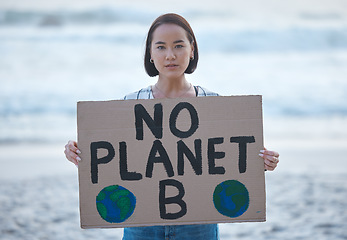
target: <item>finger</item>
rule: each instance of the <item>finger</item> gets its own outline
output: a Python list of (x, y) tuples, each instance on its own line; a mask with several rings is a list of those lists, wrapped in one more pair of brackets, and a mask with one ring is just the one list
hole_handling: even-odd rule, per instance
[(78, 159), (76, 158), (78, 157), (75, 151), (71, 150), (70, 146), (68, 145), (66, 145), (65, 148), (64, 152), (66, 156), (67, 159), (68, 157), (68, 160), (71, 160), (71, 155), (73, 155), (73, 159), (74, 158)]
[(272, 151), (273, 156), (277, 158), (280, 156), (278, 152), (274, 151)]
[(272, 161), (277, 164), (278, 162), (279, 164), (279, 158), (277, 157), (272, 157)]
[(266, 149), (265, 147), (264, 150), (260, 150), (260, 153), (264, 154), (262, 155), (267, 155), (275, 157), (279, 158), (277, 157), (279, 157), (279, 153), (275, 151), (271, 151)]
[(269, 167), (273, 168), (277, 167), (277, 162), (274, 162), (266, 158), (264, 160), (264, 164)]
[(78, 156), (79, 155), (74, 152), (70, 151), (69, 154), (70, 157), (75, 161), (80, 162), (81, 160), (82, 159)]
[(278, 166), (276, 165), (278, 164), (267, 159), (265, 159), (264, 162), (267, 166), (274, 167)]
[(69, 161), (73, 163), (77, 166), (81, 159), (81, 158), (76, 154), (81, 153), (77, 147), (77, 143), (73, 141), (70, 140), (65, 146), (65, 150), (64, 152), (66, 157)]
[(269, 166), (265, 164), (264, 163), (264, 168), (269, 171), (273, 171), (276, 167)]
[(72, 162), (76, 165), (78, 165), (78, 164), (81, 160), (79, 156), (76, 154), (72, 152), (70, 152), (68, 156), (68, 160)]
[(74, 154), (70, 152), (72, 151), (67, 152), (69, 151), (65, 150), (65, 152), (64, 152), (67, 159), (69, 161), (75, 164), (75, 165), (79, 163), (78, 162), (76, 159), (74, 159), (73, 155), (70, 154)]
[(277, 164), (279, 161), (280, 160), (276, 157), (272, 156), (266, 156), (266, 159), (272, 162)]
[(70, 140), (67, 145), (68, 149), (69, 149), (74, 152), (80, 154), (81, 152), (77, 147), (77, 142), (73, 141)]

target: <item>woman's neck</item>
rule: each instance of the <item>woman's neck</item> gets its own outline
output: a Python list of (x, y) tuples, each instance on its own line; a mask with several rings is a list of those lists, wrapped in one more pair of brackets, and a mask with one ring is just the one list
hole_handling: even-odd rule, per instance
[(178, 79), (164, 79), (160, 77), (159, 76), (157, 83), (153, 86), (152, 87), (153, 96), (156, 98), (172, 98), (187, 97), (191, 97), (195, 96), (195, 92), (193, 87), (192, 86), (185, 78), (185, 77)]

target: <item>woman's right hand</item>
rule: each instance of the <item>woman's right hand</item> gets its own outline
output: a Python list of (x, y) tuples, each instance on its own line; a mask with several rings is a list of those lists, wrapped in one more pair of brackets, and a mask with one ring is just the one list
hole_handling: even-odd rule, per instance
[(78, 166), (78, 164), (81, 160), (81, 158), (77, 155), (81, 153), (79, 149), (77, 147), (77, 142), (75, 141), (70, 140), (65, 146), (65, 150), (64, 152), (66, 157), (69, 161), (73, 163), (77, 166)]

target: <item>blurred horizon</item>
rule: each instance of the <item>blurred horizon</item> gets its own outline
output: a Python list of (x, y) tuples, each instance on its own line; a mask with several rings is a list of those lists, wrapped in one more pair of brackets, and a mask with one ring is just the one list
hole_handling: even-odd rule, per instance
[[(203, 86), (222, 95), (263, 94), (265, 129), (271, 137), (298, 140), (303, 136), (314, 139), (327, 137), (347, 141), (347, 130), (343, 127), (347, 118), (347, 105), (345, 100), (347, 96), (347, 2), (342, 0), (322, 1), (281, 1), (267, 0), (263, 2), (253, 1), (225, 1), (219, 0), (202, 4), (197, 1), (177, 1), (173, 4), (156, 0), (146, 1), (73, 1), (45, 1), (39, 0), (23, 2), (17, 0), (0, 2), (0, 77), (2, 87), (0, 91), (0, 144), (28, 142), (58, 142), (74, 137), (76, 126), (76, 102), (86, 100), (102, 100), (121, 99), (124, 95), (154, 83), (157, 79), (146, 76), (143, 66), (143, 49), (147, 30), (154, 19), (163, 13), (175, 12), (185, 17), (193, 27), (198, 41), (200, 57), (197, 71), (186, 78), (194, 84)], [(294, 132), (284, 126), (295, 125), (299, 126)]]

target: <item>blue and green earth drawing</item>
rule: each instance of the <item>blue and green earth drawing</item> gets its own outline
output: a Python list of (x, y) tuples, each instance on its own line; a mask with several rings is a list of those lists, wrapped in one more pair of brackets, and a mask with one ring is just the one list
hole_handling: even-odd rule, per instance
[(123, 222), (129, 218), (133, 214), (135, 207), (136, 203), (136, 199), (134, 195), (130, 191), (123, 187), (118, 185), (113, 185), (106, 187), (100, 191), (96, 198), (96, 203), (97, 209), (101, 217), (106, 221), (112, 223), (119, 223)]
[(213, 200), (215, 207), (220, 214), (233, 218), (240, 216), (245, 212), (246, 212), (249, 206), (249, 194), (247, 188), (243, 184), (236, 180), (227, 180), (217, 185), (214, 191), (213, 196)]

